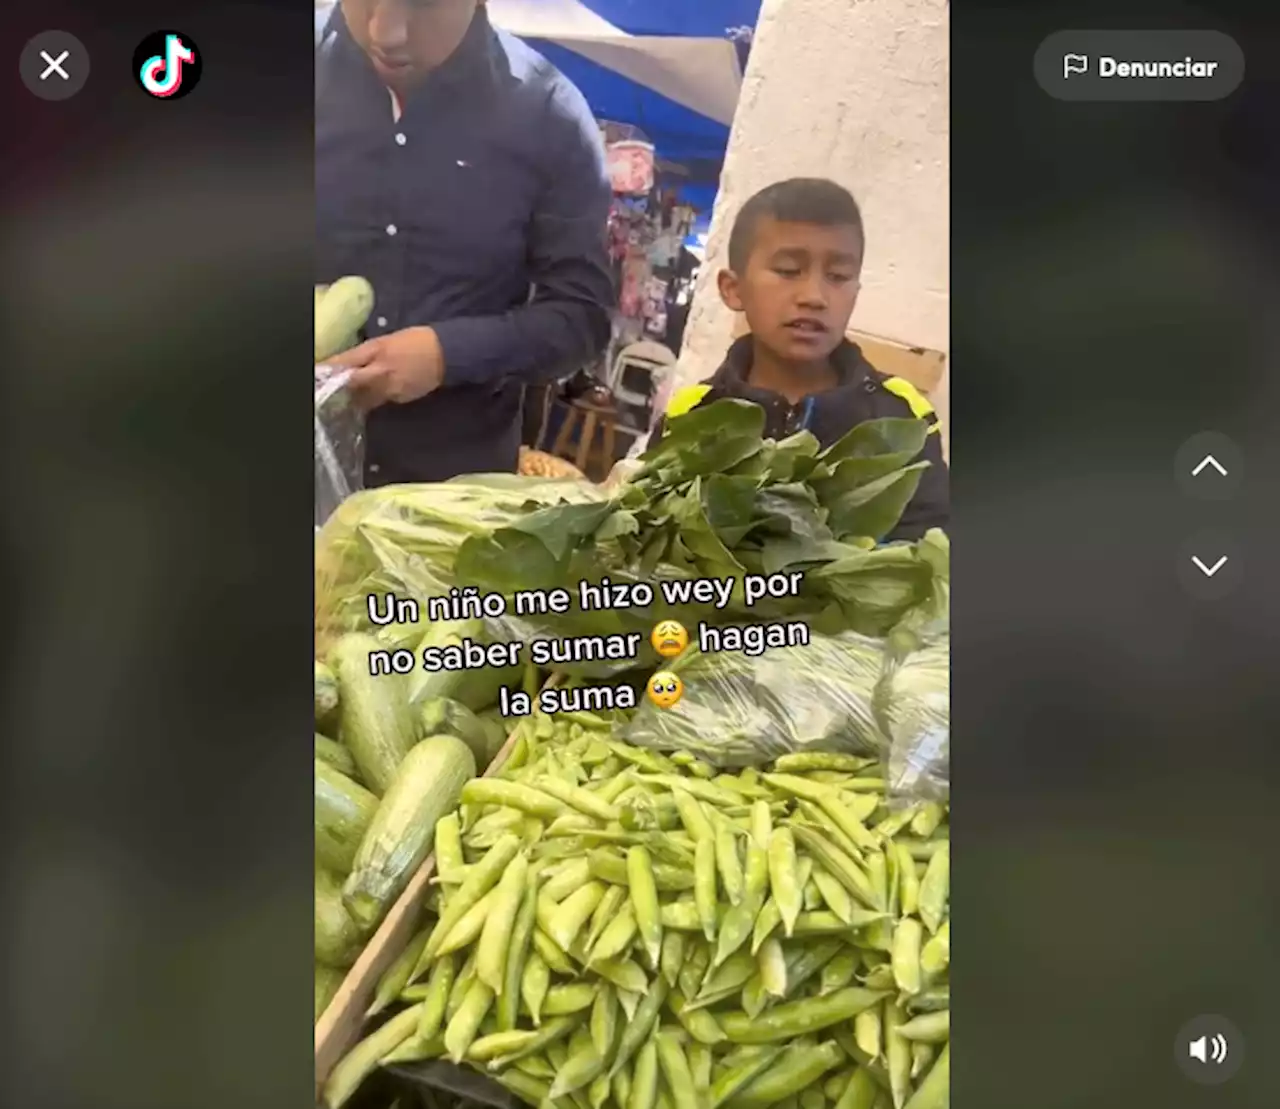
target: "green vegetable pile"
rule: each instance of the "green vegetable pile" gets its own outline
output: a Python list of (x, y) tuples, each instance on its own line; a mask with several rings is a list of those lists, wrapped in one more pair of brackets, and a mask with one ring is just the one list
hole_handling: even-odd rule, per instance
[(828, 752), (784, 755), (767, 771), (720, 773), (688, 753), (668, 756), (617, 740), (616, 720), (571, 714), (527, 718), (499, 775), (465, 783), (459, 808), (442, 816), (435, 828), (436, 883), (421, 930), (380, 982), (371, 1014), (387, 1018), (333, 1070), (322, 1094), (326, 1109), (339, 1109), (374, 1070), (444, 1057), (490, 1075), (529, 1105), (581, 1109), (941, 1109), (949, 1104), (949, 824), (946, 804), (889, 805), (875, 760)]
[[(490, 762), (506, 737), (496, 711), (477, 704), (478, 713), (432, 688), (415, 708), (404, 678), (368, 675), (368, 653), (380, 645), (368, 635), (353, 633), (338, 640), (326, 663), (315, 663), (315, 1018), (317, 1022), (374, 930), (430, 853), (436, 820), (456, 805), (463, 784)], [(458, 692), (477, 693), (474, 686)]]

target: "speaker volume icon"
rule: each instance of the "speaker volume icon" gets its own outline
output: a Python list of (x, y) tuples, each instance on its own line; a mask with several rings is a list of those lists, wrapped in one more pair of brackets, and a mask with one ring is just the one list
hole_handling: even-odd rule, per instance
[(1224, 1063), (1228, 1054), (1228, 1041), (1221, 1033), (1208, 1037), (1202, 1036), (1189, 1043), (1189, 1053), (1191, 1057), (1202, 1063), (1211, 1062), (1217, 1065)]

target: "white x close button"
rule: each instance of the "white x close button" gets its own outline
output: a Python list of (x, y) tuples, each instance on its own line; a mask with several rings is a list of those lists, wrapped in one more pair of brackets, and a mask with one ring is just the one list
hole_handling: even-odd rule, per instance
[(19, 64), (20, 75), (27, 88), (39, 98), (50, 101), (68, 100), (84, 87), (90, 72), (89, 56), (86, 47), (74, 36), (64, 31), (44, 31), (28, 41), (21, 54)]

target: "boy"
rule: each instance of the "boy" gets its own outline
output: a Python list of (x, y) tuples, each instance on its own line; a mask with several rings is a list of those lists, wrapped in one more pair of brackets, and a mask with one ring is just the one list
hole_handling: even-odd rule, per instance
[(731, 232), (728, 269), (718, 275), (719, 294), (730, 309), (745, 315), (751, 333), (733, 344), (724, 363), (710, 380), (676, 391), (656, 432), (661, 436), (666, 421), (698, 405), (729, 397), (756, 401), (766, 412), (765, 435), (778, 439), (806, 428), (826, 447), (863, 421), (885, 417), (924, 418), (932, 425), (920, 458), (931, 462), (902, 518), (886, 541), (919, 539), (931, 527), (946, 528), (949, 518), (948, 475), (933, 409), (909, 383), (877, 372), (844, 334), (857, 299), (865, 244), (861, 213), (850, 192), (825, 179), (796, 178), (769, 186), (744, 203)]

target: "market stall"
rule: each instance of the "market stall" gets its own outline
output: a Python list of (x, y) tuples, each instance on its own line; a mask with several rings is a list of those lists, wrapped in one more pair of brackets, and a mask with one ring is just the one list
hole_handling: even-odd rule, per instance
[(722, 401), (680, 418), (640, 471), (611, 495), (590, 483), (499, 475), (363, 492), (348, 499), (319, 532), (316, 550), (316, 1063), (321, 1106), (510, 1105), (692, 1109), (942, 1109), (949, 1104), (949, 555), (940, 532), (914, 544), (879, 546), (913, 487), (924, 425), (908, 419), (867, 423), (824, 452), (812, 440), (765, 441), (753, 410)]

